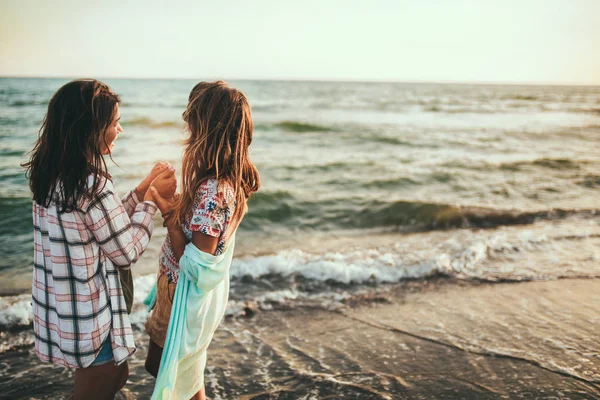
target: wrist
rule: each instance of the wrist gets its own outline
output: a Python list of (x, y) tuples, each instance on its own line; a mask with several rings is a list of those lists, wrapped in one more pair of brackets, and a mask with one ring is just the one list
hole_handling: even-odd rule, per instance
[(165, 225), (167, 229), (168, 232), (174, 232), (181, 231), (181, 228), (179, 223), (173, 218), (168, 218), (170, 219), (165, 220)]
[(144, 199), (145, 201), (145, 197), (148, 191), (148, 185), (145, 185), (142, 183), (135, 188), (135, 192), (139, 200), (140, 199)]
[(155, 203), (156, 203), (154, 197), (152, 195), (151, 191), (148, 190), (144, 193), (143, 197), (143, 201), (151, 201)]
[(172, 209), (168, 211), (163, 213), (164, 212), (161, 212), (163, 219), (163, 227), (167, 227), (169, 223), (173, 213)]

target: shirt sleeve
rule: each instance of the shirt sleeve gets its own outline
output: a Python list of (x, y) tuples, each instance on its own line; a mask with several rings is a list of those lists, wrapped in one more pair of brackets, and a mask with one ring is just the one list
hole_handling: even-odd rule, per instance
[(86, 213), (86, 224), (94, 236), (105, 256), (109, 258), (115, 266), (121, 269), (128, 269), (136, 262), (146, 249), (153, 231), (153, 218), (157, 208), (153, 202), (145, 201), (136, 205), (130, 218), (124, 205), (112, 191), (102, 191), (90, 205)]
[(132, 217), (135, 211), (136, 207), (139, 203), (140, 201), (137, 196), (135, 190), (136, 189), (133, 189), (124, 196), (121, 200), (127, 214), (130, 218)]
[(225, 201), (223, 193), (219, 191), (214, 187), (204, 184), (201, 188), (201, 198), (197, 208), (194, 210), (190, 224), (190, 230), (202, 233), (214, 237), (218, 237), (222, 234), (227, 216), (227, 205)]

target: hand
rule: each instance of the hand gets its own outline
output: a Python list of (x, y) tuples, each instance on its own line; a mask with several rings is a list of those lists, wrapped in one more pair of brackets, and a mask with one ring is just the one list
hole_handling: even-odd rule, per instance
[(170, 163), (166, 162), (157, 162), (154, 166), (148, 175), (136, 188), (136, 193), (139, 198), (144, 198), (145, 195), (153, 180), (160, 174), (166, 170), (170, 169), (174, 171), (174, 167)]
[(168, 169), (160, 174), (152, 181), (151, 186), (155, 188), (160, 196), (165, 199), (169, 199), (173, 197), (175, 193), (177, 186), (177, 181), (173, 170)]
[(174, 211), (175, 206), (179, 201), (180, 197), (180, 193), (176, 193), (171, 199), (167, 200), (166, 200), (170, 205), (171, 206), (169, 210), (161, 213), (164, 220), (163, 222), (163, 226), (165, 227), (173, 225), (174, 219), (172, 218)]
[(173, 207), (175, 205), (178, 198), (178, 194), (168, 199), (163, 198), (155, 187), (151, 186), (148, 192), (149, 196), (151, 196), (153, 200), (163, 215), (164, 218), (166, 214), (170, 215)]

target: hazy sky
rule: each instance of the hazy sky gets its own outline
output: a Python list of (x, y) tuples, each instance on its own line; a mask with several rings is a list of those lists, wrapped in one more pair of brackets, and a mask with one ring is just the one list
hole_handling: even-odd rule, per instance
[(0, 76), (118, 77), (316, 79), (358, 80), (522, 82), (600, 84), (600, 0), (402, 0), (380, 1), (325, 0), (163, 1), (130, 1), (0, 0)]

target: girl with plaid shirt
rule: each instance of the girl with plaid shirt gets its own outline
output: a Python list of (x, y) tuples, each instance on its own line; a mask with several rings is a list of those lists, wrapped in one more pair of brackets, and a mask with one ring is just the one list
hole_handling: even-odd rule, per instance
[(75, 80), (61, 87), (52, 98), (29, 162), (25, 163), (33, 196), (34, 258), (32, 290), (33, 320), (36, 355), (44, 361), (76, 369), (73, 399), (111, 399), (124, 385), (128, 377), (127, 359), (136, 350), (120, 276), (131, 268), (147, 247), (153, 230), (153, 218), (157, 208), (153, 194), (171, 197), (177, 188), (173, 169), (166, 163), (157, 164), (143, 182), (121, 199), (116, 194), (104, 157), (111, 155), (117, 136), (123, 131), (120, 124), (119, 97), (105, 84), (96, 80)]

